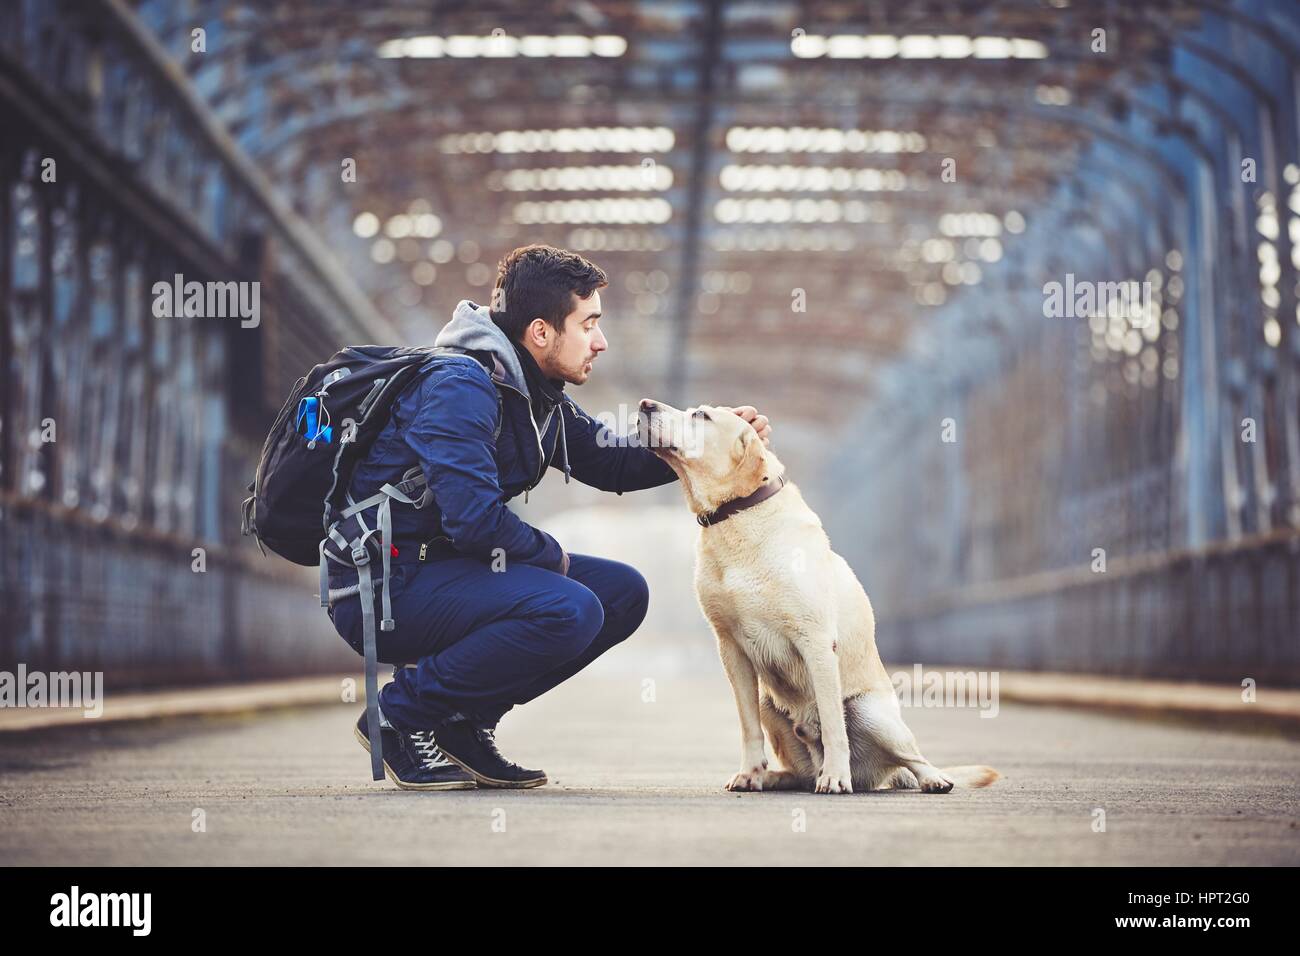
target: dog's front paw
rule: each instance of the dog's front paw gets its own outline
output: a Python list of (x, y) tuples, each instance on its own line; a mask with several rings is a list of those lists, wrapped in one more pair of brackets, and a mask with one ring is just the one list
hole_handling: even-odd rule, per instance
[(737, 772), (726, 784), (725, 789), (732, 791), (762, 791), (767, 774), (766, 764)]
[(853, 793), (851, 778), (848, 768), (836, 769), (824, 766), (818, 776), (816, 781), (815, 792), (822, 793)]

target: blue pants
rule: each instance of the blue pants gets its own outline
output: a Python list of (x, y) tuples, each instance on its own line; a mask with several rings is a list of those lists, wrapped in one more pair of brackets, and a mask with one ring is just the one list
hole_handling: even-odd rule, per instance
[[(569, 576), (520, 563), (498, 572), (479, 559), (455, 557), (423, 563), (393, 564), (390, 587), (396, 631), (377, 633), (378, 659), (384, 663), (417, 665), (398, 668), (394, 680), (379, 693), (384, 716), (401, 729), (423, 729), (459, 715), (491, 727), (514, 705), (530, 701), (580, 671), (602, 653), (631, 635), (643, 620), (648, 606), (648, 588), (644, 577), (628, 564), (587, 555), (570, 554)], [(363, 651), (360, 601), (356, 597), (341, 599), (329, 612), (336, 629), (359, 654)]]

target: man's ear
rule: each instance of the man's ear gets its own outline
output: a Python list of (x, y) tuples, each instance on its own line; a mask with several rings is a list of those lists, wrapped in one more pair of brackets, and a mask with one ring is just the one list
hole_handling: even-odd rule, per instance
[(554, 330), (550, 329), (547, 323), (540, 316), (534, 318), (525, 329), (525, 339), (532, 342), (535, 345), (540, 348), (546, 347), (546, 339), (549, 333)]

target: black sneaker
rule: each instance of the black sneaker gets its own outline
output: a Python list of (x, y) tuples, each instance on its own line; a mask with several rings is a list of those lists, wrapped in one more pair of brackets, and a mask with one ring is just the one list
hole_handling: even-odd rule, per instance
[(444, 756), (471, 774), (480, 787), (507, 788), (529, 788), (541, 786), (548, 782), (544, 771), (523, 768), (505, 759), (497, 748), (492, 728), (478, 726), (467, 720), (438, 724), (431, 733)]
[[(387, 775), (399, 788), (415, 790), (451, 790), (476, 788), (475, 778), (444, 757), (439, 751), (431, 736), (424, 732), (403, 733), (391, 727), (381, 726), (381, 740), (383, 751), (383, 764)], [(367, 716), (364, 711), (356, 723), (355, 735), (368, 752), (370, 751)]]

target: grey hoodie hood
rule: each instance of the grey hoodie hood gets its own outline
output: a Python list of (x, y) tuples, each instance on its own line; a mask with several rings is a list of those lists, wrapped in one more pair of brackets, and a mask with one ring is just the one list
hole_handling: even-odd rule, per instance
[(504, 371), (505, 382), (523, 393), (532, 402), (522, 366), (514, 347), (504, 332), (492, 321), (488, 307), (479, 305), (469, 300), (461, 300), (454, 310), (452, 319), (439, 332), (433, 344), (437, 347), (447, 346), (465, 349), (490, 351), (497, 359)]
[[(435, 339), (435, 347), (447, 346), (465, 349), (490, 351), (495, 358), (503, 376), (504, 382), (524, 395), (530, 407), (530, 420), (532, 402), (525, 375), (516, 350), (504, 332), (492, 321), (489, 308), (467, 300), (461, 300), (454, 310), (452, 319), (440, 331)], [(571, 479), (563, 410), (557, 408), (559, 419), (559, 441), (566, 484)], [(542, 438), (538, 433), (539, 449)], [(533, 420), (535, 430), (540, 426)]]

